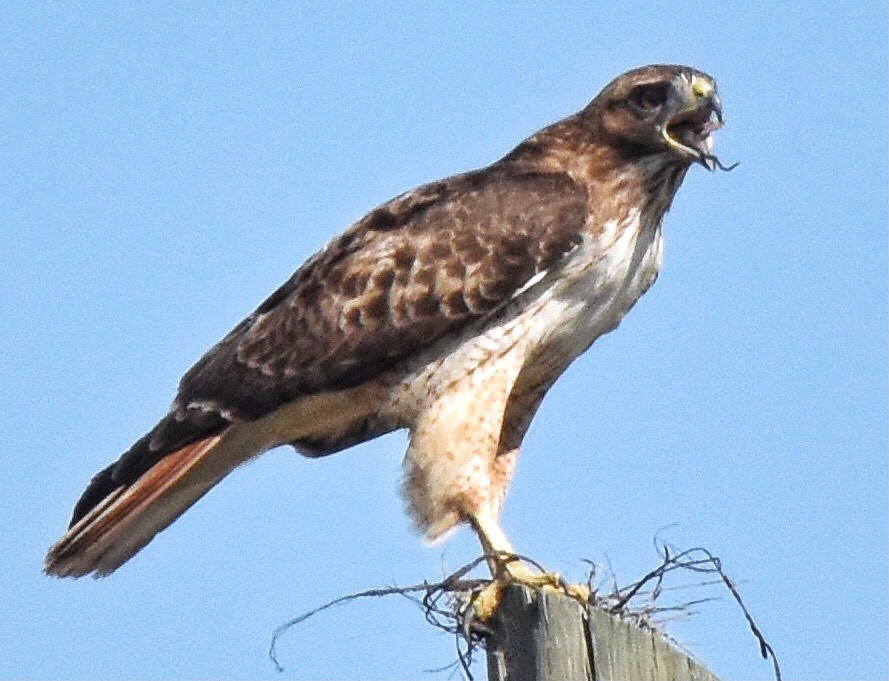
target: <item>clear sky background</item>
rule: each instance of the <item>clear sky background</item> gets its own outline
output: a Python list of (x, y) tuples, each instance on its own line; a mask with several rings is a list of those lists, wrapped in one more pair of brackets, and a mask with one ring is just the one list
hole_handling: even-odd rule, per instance
[[(887, 675), (887, 25), (884, 1), (842, 3), (510, 3), (509, 8), (329, 3), (310, 9), (295, 3), (9, 3), (0, 8), (0, 401), (0, 522), (0, 678), (447, 678), (447, 672), (423, 673), (453, 661), (453, 640), (424, 624), (420, 611), (401, 599), (354, 604), (325, 614), (282, 639), (280, 677), (265, 656), (270, 634), (281, 622), (332, 597), (370, 587), (435, 579), (479, 554), (474, 538), (465, 530), (441, 548), (425, 549), (409, 527), (397, 489), (406, 436), (398, 433), (322, 461), (309, 461), (281, 448), (235, 473), (121, 571), (106, 580), (59, 581), (41, 576), (43, 552), (59, 535), (85, 482), (164, 414), (181, 373), (327, 240), (375, 205), (415, 185), (494, 161), (533, 131), (582, 107), (616, 74), (646, 62), (685, 62), (707, 71), (719, 81), (728, 123), (716, 138), (724, 162), (742, 161), (730, 175), (692, 168), (665, 223), (666, 261), (658, 283), (614, 333), (600, 340), (553, 388), (530, 431), (503, 520), (517, 548), (576, 579), (585, 576), (584, 558), (610, 564), (624, 583), (655, 566), (654, 533), (682, 547), (705, 545), (722, 558), (782, 662), (787, 679), (886, 679)], [(725, 597), (669, 630), (724, 679), (766, 679), (771, 675), (735, 606)]]

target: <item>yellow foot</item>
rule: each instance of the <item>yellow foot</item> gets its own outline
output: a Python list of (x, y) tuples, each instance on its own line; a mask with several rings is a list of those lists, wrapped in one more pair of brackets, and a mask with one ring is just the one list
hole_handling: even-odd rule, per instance
[(590, 588), (585, 584), (569, 584), (556, 573), (544, 572), (537, 572), (528, 568), (524, 564), (513, 561), (504, 563), (491, 583), (482, 589), (473, 600), (472, 605), (476, 616), (480, 621), (485, 621), (491, 618), (499, 607), (504, 589), (511, 584), (519, 584), (532, 589), (557, 591), (579, 602), (583, 605), (588, 605), (590, 598)]

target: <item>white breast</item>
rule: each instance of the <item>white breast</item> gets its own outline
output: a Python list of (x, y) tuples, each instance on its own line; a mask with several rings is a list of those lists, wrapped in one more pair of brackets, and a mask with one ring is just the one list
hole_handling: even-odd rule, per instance
[(515, 320), (522, 329), (527, 349), (547, 364), (566, 365), (600, 336), (616, 328), (624, 316), (655, 281), (662, 261), (661, 223), (643, 224), (638, 211), (634, 211), (621, 221), (609, 221), (597, 237), (587, 236), (558, 272), (552, 272), (553, 282), (542, 281), (534, 287), (546, 287)]
[(622, 220), (607, 223), (597, 237), (587, 236), (558, 268), (537, 276), (518, 292), (510, 303), (493, 318), (467, 329), (456, 338), (445, 339), (415, 358), (396, 381), (391, 407), (398, 420), (408, 420), (451, 386), (465, 378), (474, 382), (484, 380), (494, 365), (533, 368), (532, 372), (541, 383), (553, 380), (600, 336), (614, 329), (643, 293), (652, 285), (658, 274), (662, 256), (661, 223), (643, 224), (637, 210)]
[[(580, 309), (575, 324), (586, 329), (576, 328), (576, 332), (588, 337), (588, 344), (597, 337), (614, 329), (624, 316), (656, 280), (662, 261), (662, 240), (660, 223), (643, 224), (638, 211), (634, 211), (620, 222), (613, 220), (606, 223), (600, 237), (588, 237), (572, 262), (567, 265), (565, 274), (566, 286), (564, 293), (557, 297), (570, 305), (578, 305)], [(570, 320), (565, 318), (564, 323), (571, 324)]]

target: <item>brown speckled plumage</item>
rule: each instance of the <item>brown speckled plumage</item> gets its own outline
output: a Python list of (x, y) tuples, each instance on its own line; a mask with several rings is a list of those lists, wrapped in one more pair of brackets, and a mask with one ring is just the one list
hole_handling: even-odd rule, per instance
[(96, 475), (76, 507), (70, 532), (49, 551), (46, 571), (61, 575), (105, 574), (117, 568), (238, 464), (275, 445), (289, 442), (306, 455), (323, 456), (397, 428), (409, 428), (411, 441), (406, 460), (405, 494), (417, 526), (433, 541), (464, 520), (473, 524), (488, 551), (509, 547), (496, 522), (525, 432), (545, 393), (566, 367), (600, 335), (612, 329), (656, 278), (661, 256), (661, 220), (698, 149), (698, 120), (720, 110), (711, 78), (686, 67), (655, 65), (616, 78), (586, 109), (537, 133), (492, 166), (419, 187), (375, 209), (323, 248), (185, 374), (171, 412), (116, 462)]

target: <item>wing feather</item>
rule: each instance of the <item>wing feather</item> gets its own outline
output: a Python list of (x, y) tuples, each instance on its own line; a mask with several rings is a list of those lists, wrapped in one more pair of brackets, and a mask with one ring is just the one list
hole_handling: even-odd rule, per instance
[(223, 445), (232, 429), (276, 416), (305, 397), (314, 402), (364, 384), (443, 338), (496, 311), (542, 272), (549, 270), (576, 244), (587, 216), (586, 193), (565, 174), (520, 171), (506, 163), (420, 187), (377, 208), (318, 253), (201, 359), (183, 377), (172, 411), (115, 462), (95, 476), (75, 508), (70, 530), (48, 553), (46, 571), (61, 576), (106, 575), (130, 558), (236, 466), (268, 447), (290, 440), (308, 454), (323, 455), (388, 431), (395, 425), (377, 421), (371, 400), (355, 413), (356, 405), (339, 404), (333, 412), (294, 423), (292, 418), (274, 420), (285, 425), (277, 436), (237, 446)]
[(437, 182), (408, 193), (374, 210), (305, 264), (287, 282), (205, 356), (183, 378), (177, 403), (181, 410), (193, 405), (225, 409), (241, 418), (258, 418), (288, 400), (317, 392), (352, 387), (397, 366), (400, 361), (499, 308), (536, 275), (557, 263), (576, 243), (587, 214), (585, 192), (565, 174), (520, 173), (498, 166)]

